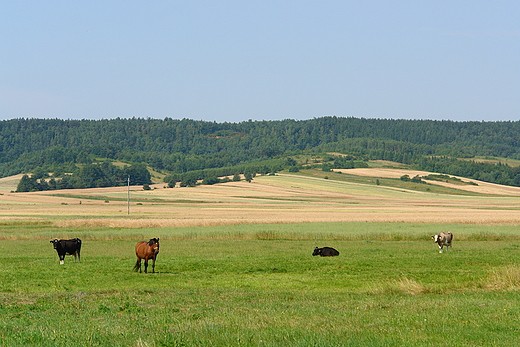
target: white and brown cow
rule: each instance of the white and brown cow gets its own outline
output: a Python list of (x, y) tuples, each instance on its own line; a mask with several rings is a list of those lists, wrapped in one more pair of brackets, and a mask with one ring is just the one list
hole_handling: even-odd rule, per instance
[(432, 239), (438, 244), (439, 248), (439, 253), (443, 253), (443, 248), (445, 245), (447, 251), (451, 248), (452, 251), (452, 246), (453, 234), (450, 232), (442, 232), (440, 233), (432, 236)]

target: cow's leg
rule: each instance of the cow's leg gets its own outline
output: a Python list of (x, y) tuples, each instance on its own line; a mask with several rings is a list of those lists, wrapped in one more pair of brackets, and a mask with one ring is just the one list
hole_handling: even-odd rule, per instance
[(78, 249), (77, 254), (78, 262), (80, 262), (80, 252)]
[(64, 263), (64, 261), (65, 255), (59, 255), (60, 260), (60, 264), (63, 265)]
[(443, 253), (443, 246), (439, 246), (439, 253)]

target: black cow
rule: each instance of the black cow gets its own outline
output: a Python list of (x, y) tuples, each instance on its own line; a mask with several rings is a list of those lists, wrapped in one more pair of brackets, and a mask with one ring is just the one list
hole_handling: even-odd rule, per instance
[(80, 261), (81, 240), (79, 238), (75, 238), (70, 240), (61, 240), (55, 239), (49, 242), (54, 244), (54, 246), (59, 256), (60, 264), (64, 265), (64, 259), (66, 254), (73, 255), (74, 257), (74, 262), (76, 262), (76, 256), (79, 263)]
[(315, 256), (319, 255), (323, 257), (326, 256), (338, 256), (339, 254), (339, 252), (335, 249), (330, 247), (326, 247), (320, 248), (316, 247), (312, 255)]

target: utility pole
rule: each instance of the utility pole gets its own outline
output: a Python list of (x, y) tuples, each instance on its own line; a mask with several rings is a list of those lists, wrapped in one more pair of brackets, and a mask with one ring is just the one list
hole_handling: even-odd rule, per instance
[(127, 194), (127, 213), (129, 216), (130, 212), (130, 175), (128, 175)]

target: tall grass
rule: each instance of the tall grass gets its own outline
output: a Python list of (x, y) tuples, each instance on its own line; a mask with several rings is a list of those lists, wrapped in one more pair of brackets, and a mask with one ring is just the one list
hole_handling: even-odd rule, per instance
[(515, 264), (509, 264), (492, 269), (487, 279), (483, 283), (484, 288), (490, 288), (496, 290), (520, 290), (520, 268), (517, 263)]
[(158, 236), (163, 239), (176, 240), (298, 240), (377, 241), (403, 241), (430, 240), (431, 236), (442, 231), (451, 231), (454, 235), (454, 246), (460, 241), (515, 241), (520, 240), (520, 236), (515, 225), (482, 225), (427, 223), (376, 223), (354, 222), (261, 224), (242, 224), (203, 226), (156, 227), (144, 226), (136, 222), (129, 220), (128, 227), (120, 227), (100, 226), (95, 223), (77, 224), (70, 225), (53, 222), (23, 221), (4, 222), (0, 231), (0, 239), (7, 240), (18, 240), (80, 237), (86, 240), (134, 240)]

